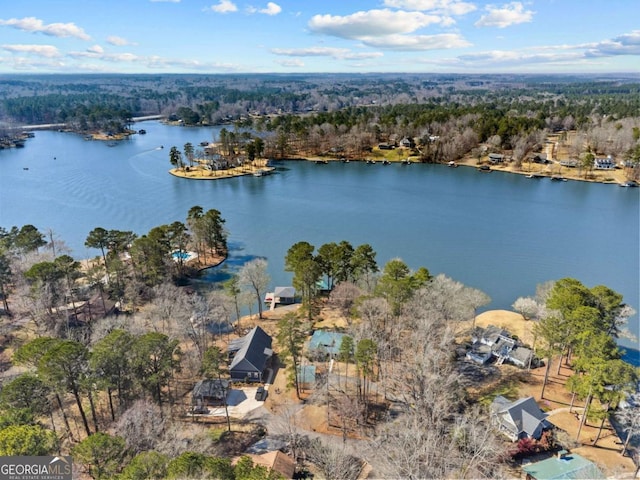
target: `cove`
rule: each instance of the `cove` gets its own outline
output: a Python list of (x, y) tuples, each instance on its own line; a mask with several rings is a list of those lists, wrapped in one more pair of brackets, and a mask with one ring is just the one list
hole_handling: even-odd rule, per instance
[[(572, 276), (590, 287), (602, 283), (623, 294), (626, 302), (639, 310), (640, 189), (579, 182), (558, 182), (500, 173), (482, 174), (471, 168), (449, 168), (439, 165), (388, 165), (359, 162), (320, 164), (302, 161), (281, 161), (272, 175), (257, 178), (250, 176), (210, 181), (185, 180), (169, 175), (169, 147), (212, 140), (219, 128), (171, 127), (158, 122), (143, 122), (146, 133), (118, 143), (87, 141), (78, 135), (39, 130), (23, 149), (0, 150), (0, 225), (6, 228), (31, 223), (43, 231), (51, 227), (71, 248), (75, 258), (95, 257), (99, 252), (83, 247), (87, 234), (93, 228), (132, 230), (140, 235), (157, 225), (185, 220), (187, 211), (194, 205), (221, 210), (229, 232), (230, 258), (220, 267), (204, 273), (204, 281), (221, 279), (250, 258), (266, 257), (273, 285), (290, 284), (290, 275), (283, 270), (285, 253), (292, 244), (303, 239), (318, 247), (324, 243), (345, 240), (355, 246), (368, 242), (376, 252), (379, 265), (400, 256), (411, 268), (426, 267), (433, 274), (442, 273), (487, 293), (493, 300), (486, 308), (509, 308), (518, 296), (534, 295), (537, 283)], [(637, 335), (639, 330), (637, 313), (630, 321), (630, 329)], [(623, 346), (632, 347), (632, 343), (622, 340)]]

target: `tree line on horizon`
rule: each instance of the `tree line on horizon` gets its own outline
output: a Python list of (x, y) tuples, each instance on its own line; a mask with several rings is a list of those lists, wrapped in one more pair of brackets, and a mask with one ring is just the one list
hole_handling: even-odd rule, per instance
[[(122, 76), (128, 90), (103, 77), (80, 76), (63, 81), (26, 77), (20, 82), (4, 80), (9, 90), (0, 103), (0, 117), (9, 122), (34, 123), (67, 122), (79, 131), (98, 129), (120, 132), (128, 128), (132, 116), (161, 114), (187, 125), (233, 124), (236, 129), (254, 132), (263, 143), (265, 156), (280, 158), (309, 155), (321, 155), (362, 159), (379, 143), (393, 142), (405, 137), (413, 138), (420, 147), (412, 153), (425, 162), (444, 163), (469, 155), (481, 155), (480, 145), (487, 145), (497, 151), (508, 151), (518, 166), (533, 152), (541, 150), (546, 132), (576, 130), (579, 141), (570, 146), (576, 158), (587, 153), (613, 155), (637, 165), (640, 160), (638, 112), (640, 108), (640, 85), (632, 79), (607, 81), (557, 76), (519, 76), (515, 77), (448, 75), (337, 76), (307, 75), (289, 76), (201, 76)], [(253, 141), (239, 138), (241, 150), (252, 148)], [(36, 96), (27, 86), (39, 86)], [(639, 175), (637, 167), (629, 173)]]

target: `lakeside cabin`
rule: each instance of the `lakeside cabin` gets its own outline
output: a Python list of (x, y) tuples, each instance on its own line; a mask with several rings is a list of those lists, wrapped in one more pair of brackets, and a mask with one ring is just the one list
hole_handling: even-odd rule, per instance
[(488, 156), (489, 161), (494, 164), (503, 163), (505, 159), (505, 157), (503, 154), (491, 153)]
[(610, 155), (605, 158), (595, 158), (593, 162), (594, 162), (594, 170), (612, 170), (617, 168), (616, 162), (614, 160)]
[(490, 324), (488, 327), (484, 328), (477, 327), (472, 336), (472, 342), (470, 347), (466, 354), (467, 359), (481, 365), (487, 364), (490, 360), (495, 359), (495, 364), (500, 365), (506, 361), (521, 368), (527, 368), (534, 360), (534, 355), (532, 350), (522, 345), (520, 341), (514, 338), (508, 331)]
[(264, 301), (269, 304), (278, 304), (289, 305), (295, 303), (295, 295), (296, 291), (293, 286), (278, 286), (280, 287), (275, 287), (274, 292), (270, 292), (266, 293)]

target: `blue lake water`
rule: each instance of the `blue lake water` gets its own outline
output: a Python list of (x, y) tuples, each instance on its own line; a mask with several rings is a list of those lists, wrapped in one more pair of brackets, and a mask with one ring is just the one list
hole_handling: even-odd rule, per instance
[[(322, 165), (300, 161), (279, 162), (276, 173), (263, 177), (245, 177), (213, 181), (191, 181), (169, 176), (169, 147), (211, 140), (220, 128), (169, 127), (157, 122), (144, 122), (146, 133), (118, 143), (87, 141), (77, 135), (55, 132), (37, 132), (24, 149), (0, 150), (0, 226), (33, 224), (42, 231), (51, 227), (71, 247), (76, 258), (96, 257), (100, 252), (83, 247), (86, 236), (95, 227), (135, 231), (139, 235), (160, 224), (184, 221), (188, 210), (194, 205), (221, 210), (229, 232), (230, 256), (225, 265), (206, 274), (208, 280), (224, 279), (232, 269), (255, 257), (266, 257), (274, 286), (290, 284), (290, 275), (283, 270), (285, 252), (294, 243), (304, 239), (317, 247), (326, 242), (348, 240), (353, 245), (371, 243), (380, 265), (397, 256), (412, 268), (427, 267), (433, 274), (442, 273), (489, 294), (493, 302), (485, 308), (508, 308), (518, 296), (534, 295), (538, 283), (574, 276), (588, 286), (604, 284), (623, 294), (627, 303), (640, 310), (640, 190), (580, 182), (556, 182), (500, 173), (482, 174), (471, 168), (413, 164), (409, 166), (338, 162)], [(630, 329), (638, 335), (638, 314), (631, 319)], [(625, 346), (634, 347), (633, 343), (622, 341)]]

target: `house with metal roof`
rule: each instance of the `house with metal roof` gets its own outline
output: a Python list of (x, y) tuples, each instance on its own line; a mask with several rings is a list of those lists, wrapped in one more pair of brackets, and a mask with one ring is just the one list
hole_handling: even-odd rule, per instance
[(315, 353), (325, 353), (334, 358), (339, 352), (343, 337), (345, 337), (344, 333), (322, 330), (315, 330), (308, 344), (308, 351)]
[(554, 457), (527, 465), (523, 466), (523, 470), (526, 475), (526, 480), (557, 480), (606, 479), (604, 475), (595, 464), (580, 455), (562, 450)]
[(230, 375), (232, 380), (237, 381), (262, 382), (264, 377), (264, 372), (270, 364), (273, 353), (271, 348), (272, 344), (272, 338), (260, 327), (256, 325), (248, 334), (243, 337), (230, 342), (228, 349), (231, 359), (229, 369)]
[(543, 412), (535, 401), (533, 397), (527, 397), (512, 402), (502, 396), (497, 396), (491, 404), (491, 417), (493, 424), (497, 426), (498, 430), (514, 441), (524, 438), (540, 439), (543, 431), (554, 426), (546, 420), (547, 415)]

